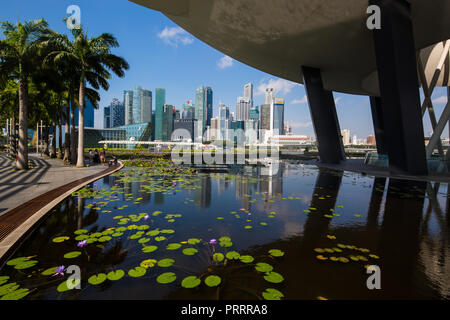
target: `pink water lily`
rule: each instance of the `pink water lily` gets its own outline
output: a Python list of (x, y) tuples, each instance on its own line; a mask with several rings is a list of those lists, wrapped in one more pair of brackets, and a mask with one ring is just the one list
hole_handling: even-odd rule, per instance
[(61, 275), (59, 276), (64, 276), (64, 273), (66, 269), (65, 266), (60, 266), (56, 268), (56, 273), (52, 275), (54, 276)]
[(217, 243), (217, 239), (212, 239), (208, 242), (211, 244), (216, 244)]
[(87, 245), (87, 241), (85, 240), (78, 242), (77, 247), (81, 248)]

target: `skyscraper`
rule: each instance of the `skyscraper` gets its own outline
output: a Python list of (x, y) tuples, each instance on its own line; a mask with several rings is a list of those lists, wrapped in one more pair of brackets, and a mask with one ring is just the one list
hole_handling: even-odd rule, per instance
[(111, 128), (111, 109), (109, 105), (108, 107), (104, 107), (104, 121), (103, 126), (106, 130), (106, 128)]
[(265, 100), (265, 104), (268, 105), (269, 105), (273, 102), (274, 98), (274, 89), (272, 88), (268, 88), (266, 89)]
[[(94, 128), (94, 108), (92, 104), (89, 100), (90, 99), (85, 98), (84, 117), (84, 127), (90, 128)], [(79, 108), (75, 108), (74, 114), (75, 126), (78, 126), (79, 122)]]
[(342, 129), (344, 130), (341, 130), (341, 134), (344, 146), (345, 145), (349, 145), (351, 144), (350, 137), (351, 137), (350, 134), (350, 130), (346, 129)]
[(109, 107), (110, 107), (111, 119), (111, 127), (117, 127), (125, 125), (125, 110), (124, 103), (119, 101), (118, 99), (114, 98)]
[(182, 119), (188, 120), (195, 119), (195, 107), (193, 106), (191, 101), (187, 101), (187, 103), (185, 104), (183, 104), (183, 109), (181, 113), (182, 117)]
[(236, 110), (236, 121), (244, 121), (249, 119), (249, 115), (251, 106), (251, 104), (250, 100), (249, 100), (244, 97), (240, 97), (237, 99)]
[(127, 90), (126, 90), (124, 92), (124, 97), (125, 117), (125, 125), (133, 124), (133, 91)]
[(219, 139), (226, 140), (228, 140), (228, 131), (230, 128), (230, 112), (228, 107), (220, 102), (219, 105), (219, 118), (218, 116), (219, 121), (219, 125), (220, 135)]
[(202, 141), (204, 130), (205, 132), (206, 126), (206, 119), (207, 115), (205, 93), (205, 89), (203, 86), (199, 86), (196, 90), (195, 107), (195, 115), (197, 122), (197, 130), (196, 135), (197, 135), (195, 139), (198, 141)]
[(284, 135), (284, 99), (282, 98), (275, 98), (273, 104), (273, 132), (274, 130), (273, 135)]
[(151, 91), (144, 89), (139, 86), (136, 86), (133, 95), (133, 123), (151, 122), (152, 106), (152, 95)]
[(253, 106), (253, 84), (251, 83), (249, 83), (244, 86), (244, 98), (250, 101), (250, 104), (252, 108)]
[(163, 106), (162, 125), (162, 136), (161, 141), (171, 141), (171, 136), (173, 131), (174, 123), (175, 107), (171, 105), (165, 105)]
[(206, 126), (211, 126), (211, 119), (213, 116), (213, 92), (211, 87), (206, 87), (205, 90), (205, 96), (206, 116)]
[(155, 140), (162, 141), (163, 137), (163, 120), (164, 106), (166, 103), (166, 93), (165, 89), (161, 88), (156, 88), (155, 91), (155, 127), (154, 125), (155, 131)]

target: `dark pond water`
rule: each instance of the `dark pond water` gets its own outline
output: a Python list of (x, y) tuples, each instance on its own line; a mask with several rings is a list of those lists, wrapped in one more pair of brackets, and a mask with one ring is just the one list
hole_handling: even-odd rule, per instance
[[(14, 290), (25, 299), (258, 299), (280, 297), (289, 299), (450, 299), (450, 222), (448, 185), (371, 177), (353, 173), (326, 170), (285, 162), (274, 176), (260, 175), (260, 168), (243, 167), (236, 173), (202, 173), (181, 177), (162, 177), (140, 168), (129, 168), (100, 180), (70, 197), (57, 206), (21, 246), (7, 264), (0, 269), (0, 289), (15, 282)], [(81, 289), (64, 290), (63, 284), (70, 274), (56, 275), (55, 267), (77, 265), (81, 270)], [(367, 283), (367, 265), (377, 265), (380, 269), (381, 289), (368, 290)], [(83, 239), (88, 242), (84, 247), (77, 246)]]

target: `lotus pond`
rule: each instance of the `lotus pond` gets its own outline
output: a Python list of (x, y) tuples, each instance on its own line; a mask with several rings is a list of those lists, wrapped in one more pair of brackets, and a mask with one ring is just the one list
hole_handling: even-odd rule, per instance
[[(280, 163), (270, 176), (262, 174), (262, 167), (240, 166), (227, 173), (198, 172), (191, 168), (173, 166), (168, 160), (145, 162), (131, 162), (123, 169), (75, 192), (52, 210), (0, 269), (0, 299), (410, 299), (450, 299), (449, 259), (450, 221), (448, 184), (389, 179), (324, 169), (288, 161)], [(378, 265), (381, 271), (381, 290), (369, 290), (366, 286), (368, 265)], [(73, 264), (81, 269), (80, 289), (70, 289), (66, 281), (71, 275), (68, 269)]]

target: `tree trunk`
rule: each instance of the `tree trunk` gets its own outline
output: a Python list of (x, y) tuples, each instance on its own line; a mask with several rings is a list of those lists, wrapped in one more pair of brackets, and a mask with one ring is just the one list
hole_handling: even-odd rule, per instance
[(80, 83), (79, 96), (79, 114), (78, 135), (78, 152), (77, 167), (84, 167), (84, 114), (85, 98), (84, 100), (85, 94), (85, 90), (84, 81), (83, 79)]
[(11, 145), (10, 152), (10, 157), (14, 159), (16, 159), (17, 154), (16, 137), (16, 118), (14, 112), (11, 120), (10, 129), (11, 130), (10, 135), (10, 147)]
[(28, 84), (26, 79), (21, 79), (19, 82), (19, 142), (17, 158), (16, 164), (16, 168), (20, 170), (28, 169), (28, 113)]
[(44, 131), (44, 150), (43, 154), (47, 156), (50, 156), (49, 147), (49, 126), (47, 121), (45, 122)]
[(58, 114), (58, 140), (59, 148), (57, 153), (57, 157), (58, 159), (62, 159), (63, 158), (63, 154), (62, 137), (62, 108), (60, 108), (60, 112)]
[(56, 158), (57, 156), (57, 151), (56, 144), (57, 140), (56, 129), (56, 123), (57, 122), (53, 121), (53, 133), (52, 142), (51, 155), (50, 153), (51, 158)]
[(75, 127), (75, 116), (74, 118), (75, 110), (75, 104), (73, 96), (71, 96), (71, 105), (70, 114), (71, 126), (70, 139), (70, 143), (71, 149), (70, 147), (71, 160), (71, 164), (75, 164), (77, 160), (76, 144)]
[(70, 129), (70, 121), (71, 117), (70, 116), (70, 103), (69, 99), (67, 99), (67, 103), (65, 112), (66, 112), (65, 130), (65, 134), (64, 153), (64, 159), (63, 157), (64, 163), (71, 161), (70, 160), (70, 144), (71, 140)]

